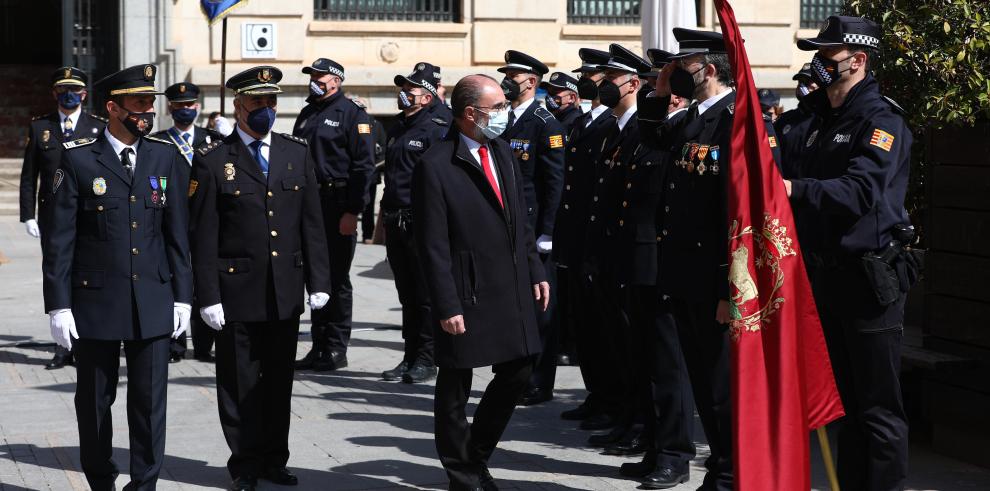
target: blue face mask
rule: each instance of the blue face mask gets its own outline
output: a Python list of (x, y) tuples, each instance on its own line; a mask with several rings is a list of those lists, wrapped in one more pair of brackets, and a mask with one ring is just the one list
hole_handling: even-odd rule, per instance
[(548, 94), (545, 98), (545, 102), (547, 109), (551, 111), (551, 112), (555, 112), (561, 108), (561, 105), (557, 103), (553, 97)]
[(188, 107), (190, 108), (184, 108), (173, 110), (171, 113), (173, 120), (177, 123), (184, 126), (190, 124), (195, 121), (197, 114), (197, 110), (194, 108)]
[(264, 135), (269, 133), (275, 122), (276, 114), (275, 110), (270, 107), (265, 106), (251, 111), (247, 116), (246, 121), (249, 128), (259, 134)]
[(66, 109), (74, 109), (79, 106), (82, 100), (81, 93), (72, 91), (67, 91), (58, 95), (58, 102), (60, 106)]

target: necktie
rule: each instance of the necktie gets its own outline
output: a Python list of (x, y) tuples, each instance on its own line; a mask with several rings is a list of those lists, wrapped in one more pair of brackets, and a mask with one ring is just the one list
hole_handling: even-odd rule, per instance
[(515, 113), (513, 109), (509, 109), (508, 126), (510, 129), (513, 125), (515, 120)]
[(134, 168), (134, 164), (130, 156), (133, 152), (133, 148), (127, 147), (122, 150), (120, 154), (121, 162), (129, 178), (133, 179)]
[(503, 200), (497, 182), (490, 165), (489, 156), (489, 151), (487, 147), (483, 145), (479, 149), (480, 162), (486, 177), (497, 197), (501, 206), (504, 208)]
[(698, 103), (693, 103), (689, 108), (688, 112), (686, 116), (686, 121), (693, 121), (699, 117)]
[(74, 132), (72, 120), (67, 117), (64, 122), (64, 127), (63, 134), (65, 139), (70, 140)]
[(182, 137), (188, 145), (190, 142), (191, 136), (188, 132), (184, 132), (183, 134), (182, 132)]
[(260, 140), (256, 140), (250, 144), (250, 145), (261, 170), (267, 179), (269, 172), (269, 162), (263, 155), (261, 150), (264, 144), (264, 142)]

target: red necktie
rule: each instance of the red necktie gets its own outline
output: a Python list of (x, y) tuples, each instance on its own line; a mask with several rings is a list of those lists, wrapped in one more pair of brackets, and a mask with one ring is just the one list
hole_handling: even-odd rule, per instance
[(495, 177), (490, 166), (489, 161), (488, 148), (483, 145), (479, 149), (479, 154), (481, 165), (488, 180), (499, 201), (500, 205), (504, 207), (504, 205), (500, 191)]

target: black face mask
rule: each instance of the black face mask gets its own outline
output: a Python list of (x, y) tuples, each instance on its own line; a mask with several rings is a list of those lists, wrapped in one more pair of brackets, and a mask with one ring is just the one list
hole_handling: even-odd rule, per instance
[(681, 67), (676, 67), (671, 74), (669, 82), (670, 83), (671, 93), (680, 97), (687, 99), (694, 99), (694, 92), (698, 85), (693, 76), (705, 68), (703, 67), (693, 72), (689, 72)]
[(800, 82), (795, 90), (795, 96), (799, 101), (812, 92), (811, 86), (804, 82)]
[(820, 88), (826, 88), (832, 85), (841, 78), (843, 73), (850, 70), (851, 68), (844, 70), (839, 70), (839, 63), (850, 59), (856, 55), (851, 55), (844, 59), (836, 61), (823, 57), (820, 53), (816, 53), (811, 62), (815, 80)]
[(581, 99), (588, 100), (593, 100), (599, 97), (599, 88), (597, 83), (593, 80), (589, 78), (583, 78), (578, 81), (578, 94)]
[(511, 102), (515, 101), (519, 97), (521, 93), (521, 89), (520, 84), (509, 78), (506, 77), (501, 81), (500, 86), (507, 101)]
[(631, 79), (618, 86), (609, 80), (603, 80), (599, 87), (599, 97), (602, 104), (610, 108), (617, 106), (622, 96), (619, 89), (622, 85), (629, 83), (633, 79)]
[(139, 138), (150, 134), (154, 125), (155, 112), (132, 112), (121, 106), (128, 114), (121, 121), (126, 129), (133, 135)]

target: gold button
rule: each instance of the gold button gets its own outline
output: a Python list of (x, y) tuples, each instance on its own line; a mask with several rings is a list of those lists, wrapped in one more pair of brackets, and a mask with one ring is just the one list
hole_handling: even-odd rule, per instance
[(132, 276), (132, 280), (136, 281), (138, 280), (138, 276), (137, 274), (133, 274)]
[(620, 218), (619, 223), (619, 227), (624, 226), (624, 220), (621, 220)]
[(268, 191), (267, 194), (268, 197), (273, 197), (273, 193), (270, 191)]
[(131, 228), (133, 229), (137, 229), (138, 225), (139, 224), (135, 221), (131, 223)]
[(82, 282), (82, 286), (88, 286), (88, 282), (87, 280), (83, 280)]
[(628, 203), (627, 201), (623, 201), (622, 205), (624, 209), (625, 208), (628, 207)]
[(577, 148), (576, 147), (572, 147), (571, 152), (573, 153), (577, 151)]
[(277, 237), (278, 234), (277, 231), (273, 230), (270, 232), (272, 237)]
[(228, 269), (228, 273), (234, 273), (235, 269), (236, 268), (231, 267), (229, 268)]
[(661, 236), (657, 236), (656, 241), (657, 239), (657, 243), (658, 242), (662, 241), (662, 237)]
[(272, 251), (271, 254), (273, 257), (277, 257), (278, 256), (278, 252), (276, 251)]
[(270, 217), (274, 215), (274, 212), (270, 210), (268, 212), (268, 216)]
[(242, 192), (238, 189), (239, 190), (235, 190), (234, 194), (235, 196), (239, 196), (241, 193)]
[(295, 185), (293, 189), (296, 191), (300, 190), (299, 189), (299, 186), (297, 185)]
[(132, 195), (132, 196), (129, 197), (129, 201), (132, 203), (136, 202), (136, 197)]
[(132, 255), (137, 255), (139, 254), (139, 250), (136, 248), (132, 248), (131, 253), (132, 251)]
[(103, 205), (99, 205), (97, 208), (98, 211), (102, 211), (104, 210), (104, 206)]

